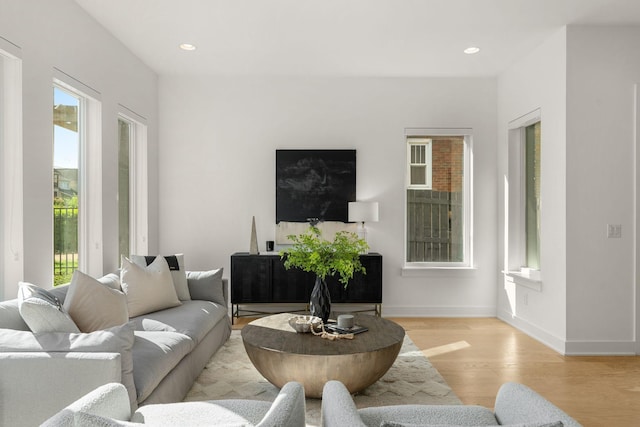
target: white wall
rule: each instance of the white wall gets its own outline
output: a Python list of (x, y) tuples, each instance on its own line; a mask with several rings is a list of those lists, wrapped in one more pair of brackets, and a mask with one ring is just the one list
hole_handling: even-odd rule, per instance
[[(36, 1), (3, 0), (0, 5), (0, 36), (20, 48), (23, 61), (23, 117), (24, 211), (24, 254), (24, 279), (46, 287), (52, 283), (52, 147), (53, 133), (52, 116), (54, 67), (100, 93), (102, 105), (103, 201), (103, 262), (105, 271), (111, 271), (118, 266), (117, 207), (117, 121), (118, 103), (125, 106), (148, 119), (149, 135), (150, 212), (156, 212), (157, 140), (157, 76), (93, 20), (73, 0)], [(150, 218), (150, 248), (157, 249), (157, 224), (155, 215)], [(16, 294), (17, 283), (2, 283), (5, 297), (10, 298)]]
[[(635, 353), (635, 295), (636, 290), (635, 269), (635, 202), (636, 144), (634, 129), (637, 119), (634, 108), (634, 84), (640, 83), (640, 27), (569, 27), (567, 35), (567, 276), (567, 351), (571, 353)], [(622, 239), (607, 239), (606, 224), (622, 224)]]
[[(357, 152), (357, 194), (359, 199), (380, 201), (380, 222), (369, 224), (369, 241), (373, 250), (382, 253), (384, 274), (383, 309), (386, 315), (430, 315), (491, 316), (495, 314), (497, 225), (496, 168), (496, 81), (492, 78), (431, 78), (419, 79), (311, 77), (160, 77), (159, 91), (160, 99), (159, 207), (160, 253), (184, 252), (188, 270), (225, 266), (225, 276), (229, 276), (229, 257), (234, 251), (248, 251), (252, 215), (256, 217), (259, 246), (264, 251), (264, 241), (275, 239), (275, 150), (279, 148), (355, 148)], [(477, 270), (436, 272), (421, 277), (401, 277), (403, 259), (405, 127), (472, 127), (474, 131), (475, 185), (475, 249)]]
[[(563, 353), (570, 354), (633, 354), (640, 350), (637, 341), (637, 225), (637, 113), (635, 86), (640, 80), (640, 59), (636, 54), (640, 38), (640, 28), (568, 26), (501, 75), (498, 84), (499, 165), (501, 178), (507, 171), (507, 122), (537, 108), (542, 108), (542, 199), (541, 250), (542, 288), (540, 292), (505, 282), (498, 294), (498, 316)], [(622, 224), (622, 239), (607, 239), (607, 224)], [(503, 260), (508, 251), (502, 226), (499, 255)], [(501, 205), (505, 202), (504, 185), (500, 192)], [(505, 217), (503, 208), (499, 222), (504, 223)]]
[[(566, 229), (566, 192), (565, 188), (566, 126), (566, 30), (562, 29), (499, 76), (498, 87), (499, 180), (500, 208), (499, 260), (504, 260), (509, 251), (505, 243), (505, 192), (508, 167), (508, 123), (538, 108), (541, 112), (541, 258), (542, 288), (538, 291), (500, 279), (498, 298), (498, 317), (518, 327), (563, 353), (566, 336), (566, 260), (567, 252)], [(503, 270), (508, 267), (501, 261)]]

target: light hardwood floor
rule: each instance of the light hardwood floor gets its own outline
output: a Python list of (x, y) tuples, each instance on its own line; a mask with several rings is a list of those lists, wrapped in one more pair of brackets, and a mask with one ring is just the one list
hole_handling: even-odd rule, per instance
[(425, 354), (458, 396), (466, 404), (477, 404), (492, 408), (496, 393), (501, 384), (508, 381), (520, 382), (529, 386), (568, 413), (586, 427), (597, 426), (640, 426), (640, 357), (589, 357), (563, 356), (496, 318), (470, 319), (428, 318), (392, 318), (402, 325), (412, 340)]
[[(640, 357), (565, 357), (500, 320), (492, 318), (390, 318), (404, 327), (408, 335), (425, 354), (451, 387), (463, 403), (493, 407), (496, 393), (501, 384), (508, 381), (520, 382), (529, 386), (568, 413), (586, 427), (614, 426), (619, 427), (640, 426)], [(251, 319), (241, 319), (233, 329), (239, 329)]]

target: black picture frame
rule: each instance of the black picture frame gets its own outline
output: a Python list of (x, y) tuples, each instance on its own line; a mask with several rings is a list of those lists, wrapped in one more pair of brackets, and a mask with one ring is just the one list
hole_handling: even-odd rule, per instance
[(316, 218), (322, 221), (348, 221), (348, 202), (356, 200), (356, 149), (319, 150), (280, 149), (276, 151), (276, 224), (282, 221), (293, 222), (308, 222), (310, 218)]

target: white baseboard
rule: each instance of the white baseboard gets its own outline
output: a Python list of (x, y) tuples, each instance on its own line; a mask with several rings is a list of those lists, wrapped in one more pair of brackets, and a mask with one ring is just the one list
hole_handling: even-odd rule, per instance
[(636, 345), (635, 341), (578, 341), (561, 339), (550, 333), (523, 319), (519, 318), (504, 310), (500, 310), (497, 317), (500, 319), (561, 354), (568, 356), (599, 356), (636, 355)]
[(382, 315), (385, 317), (496, 317), (496, 306), (479, 306), (475, 307), (465, 306), (455, 307), (457, 306), (439, 307), (409, 306), (393, 306), (383, 304), (382, 309)]
[(557, 337), (551, 333), (540, 328), (535, 325), (504, 310), (500, 310), (497, 317), (501, 320), (507, 323), (561, 354), (565, 355), (565, 340)]
[(636, 345), (635, 341), (567, 341), (566, 346), (566, 355), (575, 356), (636, 356)]

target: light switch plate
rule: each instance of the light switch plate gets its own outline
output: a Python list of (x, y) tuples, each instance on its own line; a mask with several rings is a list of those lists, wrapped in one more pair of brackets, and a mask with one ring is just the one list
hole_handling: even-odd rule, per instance
[(607, 237), (610, 238), (621, 238), (621, 225), (619, 224), (607, 224)]

